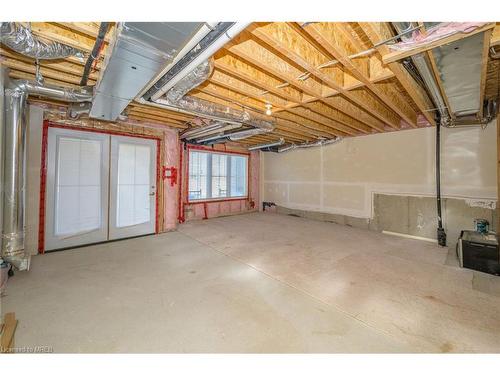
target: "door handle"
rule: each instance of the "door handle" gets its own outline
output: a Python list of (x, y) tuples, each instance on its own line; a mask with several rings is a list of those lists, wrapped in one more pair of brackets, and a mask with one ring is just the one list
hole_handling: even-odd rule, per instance
[(148, 195), (153, 196), (155, 195), (155, 192), (152, 192)]

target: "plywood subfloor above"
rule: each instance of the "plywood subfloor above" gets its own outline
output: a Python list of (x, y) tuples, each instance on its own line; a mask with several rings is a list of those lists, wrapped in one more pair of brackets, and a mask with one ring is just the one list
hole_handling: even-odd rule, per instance
[[(306, 25), (292, 22), (263, 22), (252, 24), (214, 56), (215, 68), (210, 78), (190, 94), (220, 104), (249, 111), (256, 116), (269, 119), (264, 113), (266, 104), (271, 103), (276, 129), (273, 133), (250, 138), (241, 143), (248, 145), (277, 140), (282, 136), (289, 143), (311, 142), (319, 138), (346, 137), (393, 131), (432, 125), (434, 121), (433, 106), (424, 90), (417, 84), (399, 62), (383, 65), (382, 58), (387, 51), (381, 47), (374, 53), (359, 58), (349, 58), (354, 54), (372, 48), (374, 44), (391, 37), (392, 31), (387, 23), (345, 23), (315, 22)], [(35, 22), (30, 25), (36, 35), (50, 41), (56, 41), (76, 47), (88, 54), (93, 47), (99, 28), (99, 22)], [(73, 57), (54, 61), (41, 61), (41, 72), (48, 83), (70, 87), (78, 86), (83, 72), (84, 62)], [(131, 103), (126, 111), (131, 120), (157, 123), (180, 129), (188, 128), (193, 116), (177, 113), (160, 108)], [(34, 79), (35, 69), (34, 61), (13, 51), (2, 45), (0, 49), (0, 63), (9, 70), (11, 78)], [(487, 98), (498, 93), (497, 63), (489, 59), (484, 91)], [(105, 38), (105, 45), (96, 65), (89, 78), (90, 85), (96, 83), (116, 25), (112, 25)], [(491, 45), (499, 44), (499, 24), (491, 31)], [(328, 66), (333, 59), (338, 62)]]

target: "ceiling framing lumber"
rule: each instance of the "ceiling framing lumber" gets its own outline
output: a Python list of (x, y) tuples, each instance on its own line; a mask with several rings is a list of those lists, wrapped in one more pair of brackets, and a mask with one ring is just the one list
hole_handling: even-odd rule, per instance
[(493, 30), (492, 33), (490, 41), (490, 46), (493, 47), (499, 45), (500, 45), (500, 23), (498, 22), (497, 21), (496, 25)]
[[(247, 111), (259, 119), (273, 121), (276, 127), (273, 132), (251, 137), (237, 142), (245, 146), (275, 141), (282, 137), (289, 143), (313, 142), (319, 139), (360, 136), (435, 124), (435, 109), (424, 88), (419, 85), (399, 61), (400, 55), (390, 51), (384, 44), (371, 51), (374, 45), (393, 36), (390, 25), (382, 22), (314, 23), (304, 26), (294, 22), (264, 22), (251, 25), (214, 55), (214, 71), (207, 81), (188, 94), (223, 106)], [(100, 26), (99, 22), (34, 22), (29, 24), (35, 35), (49, 41), (59, 42), (81, 50), (88, 56), (94, 45)], [(194, 115), (173, 111), (152, 103), (146, 104), (132, 101), (125, 111), (132, 124), (148, 123), (180, 130), (201, 125), (200, 119)], [(64, 59), (40, 61), (40, 70), (47, 83), (63, 87), (78, 87), (84, 68), (85, 60), (72, 56)], [(497, 73), (499, 62), (488, 57), (488, 47), (500, 44), (500, 23), (491, 23), (473, 33), (486, 31), (481, 80), (481, 96), (486, 99), (496, 97), (498, 93)], [(35, 79), (35, 61), (2, 45), (0, 49), (0, 63), (9, 70), (10, 78), (31, 80)], [(105, 37), (105, 46), (94, 69), (89, 76), (89, 85), (95, 85), (116, 25), (112, 22)], [(431, 50), (434, 46), (423, 50), (430, 62), (438, 83), (440, 78)], [(265, 115), (266, 104), (272, 105), (272, 116)], [(32, 97), (30, 101), (47, 101), (58, 106), (58, 102)], [(468, 37), (471, 33), (454, 36), (459, 38)], [(369, 50), (362, 57), (355, 54)], [(416, 49), (410, 54), (422, 52)], [(439, 43), (449, 43), (440, 39)]]
[(400, 60), (410, 56), (424, 52), (440, 46), (454, 42), (471, 36), (494, 28), (496, 23), (487, 23), (487, 24), (477, 28), (469, 33), (456, 33), (433, 41), (425, 44), (404, 50), (391, 52), (383, 56), (383, 62), (386, 64)]
[[(431, 125), (435, 125), (434, 112), (434, 107), (426, 92), (413, 78), (400, 63), (395, 62), (388, 64), (389, 69), (392, 71), (399, 82), (418, 107), (423, 115)], [(382, 23), (359, 23), (360, 27), (373, 45), (377, 44), (392, 37), (392, 35), (387, 25)], [(378, 52), (382, 58), (389, 53), (389, 47), (382, 45), (377, 47)]]
[[(317, 68), (317, 66), (328, 61), (328, 58), (320, 53), (316, 48), (303, 39), (299, 49), (295, 39), (289, 38), (284, 36), (296, 31), (285, 23), (270, 23), (263, 26), (257, 27), (251, 30), (251, 33), (263, 42), (291, 61), (323, 82), (327, 86), (354, 102), (357, 106), (371, 114), (389, 126), (396, 129), (400, 127), (399, 119), (396, 115), (391, 113), (373, 98), (364, 97), (367, 101), (359, 100), (359, 96), (353, 95), (352, 91), (345, 90), (335, 77)], [(314, 82), (313, 78), (306, 81), (298, 81), (295, 75), (294, 79), (288, 77), (290, 84), (298, 84), (295, 82)], [(323, 101), (322, 93), (316, 93), (311, 91), (307, 94), (318, 97)], [(306, 85), (302, 85), (302, 89), (306, 89)], [(350, 116), (356, 116), (351, 113)]]
[(483, 48), (481, 60), (482, 62), (481, 70), (480, 93), (480, 97), (479, 104), (480, 102), (479, 117), (482, 118), (484, 111), (484, 106), (481, 104), (484, 102), (486, 85), (489, 54), (491, 36), (493, 29), (488, 29), (490, 30), (485, 31), (483, 37)]
[(320, 45), (321, 45), (353, 75), (357, 79), (365, 84), (371, 92), (381, 100), (384, 104), (395, 112), (409, 124), (414, 127), (417, 127), (417, 115), (403, 100), (391, 94), (385, 89), (383, 84), (376, 84), (371, 82), (367, 76), (366, 71), (360, 68), (360, 63), (356, 64), (347, 56), (359, 52), (352, 43), (346, 43), (338, 31), (351, 35), (350, 31), (345, 30), (347, 24), (315, 23), (303, 28), (303, 32), (307, 33)]

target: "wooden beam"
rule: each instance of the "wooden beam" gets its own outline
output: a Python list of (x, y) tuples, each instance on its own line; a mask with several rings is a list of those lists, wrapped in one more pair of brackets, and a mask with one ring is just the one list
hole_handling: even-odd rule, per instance
[[(275, 23), (255, 28), (251, 31), (254, 36), (303, 69), (322, 81), (335, 92), (339, 93), (355, 103), (360, 109), (365, 111), (390, 126), (395, 128), (399, 128), (399, 118), (379, 103), (373, 98), (367, 101), (361, 101), (349, 91), (344, 89), (335, 78), (318, 68), (317, 66), (328, 61), (327, 56), (319, 56), (320, 52), (314, 47), (308, 43), (303, 38), (300, 43), (301, 47), (298, 49), (296, 38), (290, 38), (289, 33), (296, 33), (291, 27), (283, 23)], [(302, 72), (299, 69), (297, 74), (286, 79), (289, 83), (300, 87), (306, 92), (311, 95), (320, 98), (323, 102), (323, 92), (319, 93), (308, 89), (317, 80), (310, 78), (305, 81), (300, 81), (295, 78)], [(356, 118), (356, 114), (349, 112), (349, 116)], [(366, 124), (370, 126), (374, 124)]]
[[(264, 92), (266, 91), (289, 101), (285, 108), (281, 108), (277, 105), (273, 111), (275, 113), (298, 107), (309, 103), (323, 99), (311, 95), (302, 99), (302, 93), (291, 85), (284, 87), (278, 87), (283, 85), (283, 81), (278, 79), (266, 72), (266, 73), (237, 56), (228, 51), (224, 54), (218, 53), (215, 58), (215, 64), (216, 71), (220, 71), (259, 88)], [(360, 130), (364, 128), (367, 123), (373, 124), (372, 128), (383, 131), (384, 124), (363, 111), (359, 111), (358, 107), (354, 105), (349, 105), (351, 102), (345, 101), (346, 103), (340, 107), (332, 106), (336, 109), (350, 107), (349, 112), (345, 113), (356, 114), (356, 118), (361, 118), (364, 125), (359, 122), (352, 123), (352, 118), (344, 117), (348, 121), (350, 127)], [(372, 77), (374, 83), (393, 77), (394, 73), (387, 74), (388, 69), (375, 68), (377, 74)], [(347, 90), (352, 90), (364, 86), (360, 81), (348, 83), (343, 87)], [(323, 97), (327, 97), (338, 94), (338, 92), (332, 92), (328, 93), (324, 93)]]
[(166, 117), (183, 122), (191, 121), (194, 116), (176, 112), (170, 111), (166, 109), (162, 109), (158, 107), (154, 107), (133, 102), (127, 107), (129, 110), (133, 110), (147, 114), (151, 114)]
[(392, 95), (383, 88), (384, 86), (375, 84), (370, 81), (366, 71), (361, 68), (359, 63), (355, 63), (347, 56), (361, 51), (354, 49), (352, 44), (345, 41), (343, 35), (351, 35), (350, 31), (345, 29), (346, 25), (342, 23), (313, 23), (302, 29), (306, 33), (312, 37), (316, 42), (324, 48), (336, 59), (357, 79), (365, 84), (373, 94), (377, 97), (388, 107), (402, 118), (413, 127), (417, 127), (417, 115), (409, 105), (396, 96)]
[[(251, 98), (244, 96), (225, 87), (221, 87), (208, 83), (198, 87), (197, 91), (209, 94), (214, 97), (220, 98), (230, 103), (241, 103), (249, 107), (250, 107), (258, 113), (262, 113), (264, 109), (262, 103)], [(336, 121), (314, 113), (302, 114), (302, 118), (296, 122), (305, 123), (310, 123), (308, 124), (317, 123), (314, 125), (324, 125), (336, 130), (336, 135), (351, 134), (356, 134), (350, 128)], [(288, 112), (294, 112), (294, 110), (289, 109)]]
[(484, 108), (483, 104), (485, 96), (487, 74), (489, 55), (489, 44), (491, 36), (492, 31), (491, 29), (484, 32), (483, 39), (483, 47), (481, 61), (481, 69), (480, 92), (480, 97), (479, 106), (480, 104), (479, 117), (482, 118), (483, 116)]
[[(31, 80), (35, 80), (35, 74), (21, 71), (14, 69), (10, 69), (9, 72), (9, 77), (13, 78)], [(52, 84), (58, 86), (76, 88), (81, 86), (73, 84), (72, 84), (65, 81), (59, 79), (49, 78), (45, 78), (45, 82), (49, 84)]]
[(15, 317), (15, 313), (11, 312), (4, 315), (4, 323), (1, 336), (0, 343), (0, 353), (9, 353), (14, 346), (14, 337), (18, 322)]
[(490, 41), (490, 45), (491, 47), (495, 46), (500, 45), (500, 23), (497, 22), (497, 23), (493, 30)]
[[(70, 30), (78, 32), (87, 36), (89, 36), (95, 39), (98, 35), (100, 26), (100, 22), (61, 22), (57, 24), (62, 26)], [(107, 43), (109, 43), (111, 39), (111, 35), (115, 26), (110, 25), (105, 35), (104, 40)]]
[(50, 40), (65, 44), (88, 53), (91, 52), (96, 38), (85, 35), (83, 35), (66, 27), (52, 23), (44, 22), (31, 22), (31, 29), (33, 34)]
[(397, 51), (391, 52), (383, 56), (382, 59), (385, 64), (398, 61), (405, 58), (430, 50), (437, 47), (457, 41), (471, 36), (485, 31), (493, 29), (495, 27), (495, 23), (487, 23), (487, 24), (477, 28), (470, 32), (466, 33), (462, 32), (458, 32), (452, 35), (446, 36), (432, 41), (428, 43), (412, 47), (401, 51)]
[[(388, 64), (389, 69), (395, 74), (396, 78), (414, 102), (424, 116), (431, 125), (435, 125), (434, 112), (434, 107), (425, 90), (420, 86), (400, 63), (395, 62)], [(374, 45), (393, 36), (385, 23), (359, 23), (360, 27), (371, 42)], [(389, 47), (382, 45), (376, 48), (382, 58), (389, 53)]]
[[(220, 96), (213, 93), (208, 93), (201, 91), (197, 90), (196, 92), (192, 93), (192, 96), (197, 97), (201, 99), (207, 100), (222, 105), (236, 109), (241, 110), (241, 107), (236, 103), (228, 100)], [(257, 118), (266, 119), (259, 116), (258, 112), (252, 111)], [(293, 138), (288, 134), (282, 134), (286, 139)], [(280, 128), (280, 121), (277, 121), (278, 127), (277, 125), (278, 133)], [(272, 134), (277, 132), (273, 132)]]
[[(56, 79), (60, 81), (70, 83), (75, 85), (79, 85), (81, 78), (80, 76), (71, 73), (69, 74), (65, 72), (54, 69), (51, 67), (49, 68), (44, 64), (40, 66), (40, 72), (44, 78), (51, 78)], [(35, 64), (9, 58), (4, 58), (1, 64), (5, 67), (35, 75), (36, 71)], [(89, 79), (89, 83), (90, 85), (96, 82), (95, 79)]]

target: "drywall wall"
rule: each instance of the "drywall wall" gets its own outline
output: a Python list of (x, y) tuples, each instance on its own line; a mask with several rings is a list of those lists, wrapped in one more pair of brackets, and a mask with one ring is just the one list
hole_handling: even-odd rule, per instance
[[(265, 153), (263, 159), (263, 199), (286, 208), (345, 215), (357, 218), (374, 218), (374, 197), (377, 193), (402, 196), (431, 197), (435, 195), (435, 128), (425, 128), (343, 139), (340, 143), (322, 147), (296, 150), (281, 154)], [(477, 127), (470, 128), (442, 129), (442, 193), (444, 197), (462, 199), (468, 204), (486, 204), (495, 205), (497, 198), (496, 123), (492, 122), (484, 129)]]

